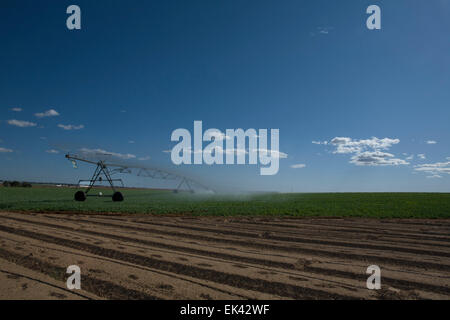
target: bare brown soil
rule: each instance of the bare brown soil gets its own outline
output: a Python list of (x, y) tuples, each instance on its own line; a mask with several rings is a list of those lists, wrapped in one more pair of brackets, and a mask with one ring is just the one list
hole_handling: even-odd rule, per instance
[[(125, 216), (57, 214), (29, 214), (0, 212), (0, 299), (450, 299), (450, 220), (409, 220), (342, 219), (240, 218), (205, 218), (176, 216), (166, 217), (129, 215)], [(81, 290), (67, 290), (65, 269), (70, 265), (78, 265), (81, 269)], [(374, 264), (381, 268), (382, 290), (370, 290), (366, 289), (367, 267)]]

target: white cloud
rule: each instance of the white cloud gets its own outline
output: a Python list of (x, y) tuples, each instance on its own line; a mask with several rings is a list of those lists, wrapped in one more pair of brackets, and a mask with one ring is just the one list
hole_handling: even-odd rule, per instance
[[(391, 166), (406, 165), (410, 163), (402, 159), (396, 158), (393, 154), (384, 152), (394, 145), (398, 144), (401, 140), (397, 139), (387, 138), (380, 139), (376, 137), (373, 137), (369, 139), (362, 139), (358, 140), (347, 137), (336, 137), (331, 139), (328, 144), (335, 147), (334, 154), (353, 154), (349, 162), (359, 166)], [(316, 144), (325, 144), (315, 141)]]
[(0, 153), (9, 153), (13, 152), (13, 150), (1, 147), (0, 148)]
[(254, 149), (254, 151), (256, 151), (261, 154), (262, 153), (266, 155), (267, 155), (271, 154), (269, 155), (273, 158), (277, 158), (281, 159), (286, 158), (288, 157), (288, 153), (287, 155), (286, 153), (274, 150), (263, 149), (259, 148), (261, 149)]
[(47, 153), (54, 154), (58, 154), (59, 152), (60, 151), (53, 149), (49, 149), (51, 150), (46, 150)]
[(389, 153), (378, 151), (364, 151), (366, 152), (359, 153), (351, 157), (350, 163), (360, 166), (390, 166), (405, 165), (410, 163), (402, 159), (394, 158), (394, 155)]
[(418, 154), (417, 157), (423, 160), (427, 159), (426, 158), (426, 155), (424, 154)]
[(431, 140), (426, 141), (427, 144), (437, 144), (437, 141)]
[(337, 137), (333, 138), (330, 142), (334, 145), (343, 144), (347, 144), (352, 141), (352, 139), (348, 137)]
[(68, 125), (58, 124), (58, 128), (59, 127), (65, 130), (79, 130), (84, 128), (84, 125), (80, 124), (82, 125)]
[(415, 171), (422, 172), (432, 175), (449, 174), (450, 174), (450, 161), (446, 162), (441, 162), (425, 164), (416, 165), (414, 169)]
[(335, 29), (332, 27), (318, 27), (317, 30), (319, 34), (327, 35), (332, 29)]
[(290, 167), (295, 169), (304, 168), (306, 167), (306, 164), (293, 164), (295, 165), (291, 165)]
[(312, 141), (313, 144), (322, 145), (327, 145), (328, 143), (328, 141)]
[(372, 149), (376, 151), (381, 150), (388, 150), (391, 146), (399, 143), (401, 141), (398, 139), (394, 139), (388, 138), (380, 139), (376, 137), (373, 137), (370, 139), (354, 140), (348, 137), (335, 137), (329, 142), (337, 148), (333, 153), (345, 154), (350, 153), (359, 153), (367, 150)]
[(149, 160), (150, 158), (150, 156), (146, 156), (144, 157), (139, 157), (138, 160), (143, 161)]
[(8, 124), (13, 125), (19, 127), (33, 127), (37, 125), (37, 124), (32, 122), (19, 120), (14, 119), (6, 121)]
[(24, 109), (17, 107), (13, 107), (15, 108), (11, 108), (11, 111), (18, 112), (20, 112)]
[(49, 109), (51, 110), (48, 110), (42, 113), (35, 113), (35, 116), (39, 118), (48, 117), (59, 116), (59, 113), (55, 110), (53, 109)]
[(128, 143), (133, 144), (136, 142), (133, 140), (129, 140)]
[(435, 175), (427, 176), (425, 177), (427, 178), (441, 178), (443, 177), (437, 174), (433, 174)]
[(94, 149), (82, 148), (80, 149), (81, 153), (88, 155), (101, 156), (110, 156), (122, 159), (124, 160), (137, 158), (136, 157), (136, 156), (132, 154), (125, 154), (107, 151), (102, 149)]

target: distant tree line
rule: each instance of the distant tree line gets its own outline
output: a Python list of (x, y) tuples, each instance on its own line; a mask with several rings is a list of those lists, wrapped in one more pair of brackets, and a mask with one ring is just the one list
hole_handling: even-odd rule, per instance
[(21, 187), (28, 188), (32, 187), (31, 183), (27, 182), (11, 181), (3, 181), (2, 185), (4, 186), (2, 187)]

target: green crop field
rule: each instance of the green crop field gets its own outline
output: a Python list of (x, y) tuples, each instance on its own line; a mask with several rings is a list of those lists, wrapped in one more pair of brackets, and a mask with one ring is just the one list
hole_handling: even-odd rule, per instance
[[(125, 202), (113, 202), (107, 197), (90, 197), (84, 202), (77, 202), (73, 200), (75, 188), (39, 187), (29, 188), (10, 188), (0, 187), (0, 210), (5, 211), (51, 212), (75, 212), (86, 213), (90, 212), (121, 213), (175, 214), (198, 215), (227, 215), (231, 216), (246, 215), (285, 215), (289, 216), (354, 217), (399, 218), (450, 218), (450, 193), (292, 193), (288, 194), (274, 193), (247, 195), (200, 195), (183, 193), (175, 194), (169, 191), (137, 189), (121, 190), (125, 197)], [(100, 190), (105, 194), (110, 193), (110, 190)], [(98, 194), (99, 190), (91, 190)]]

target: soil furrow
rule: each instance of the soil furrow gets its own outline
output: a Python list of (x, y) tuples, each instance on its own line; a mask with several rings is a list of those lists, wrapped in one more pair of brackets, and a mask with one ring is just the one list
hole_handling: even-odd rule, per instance
[[(348, 229), (317, 228), (313, 229), (309, 228), (308, 229), (295, 227), (290, 230), (286, 230), (286, 227), (280, 227), (274, 224), (272, 225), (246, 226), (248, 225), (233, 224), (232, 226), (227, 223), (228, 226), (238, 230), (242, 230), (259, 233), (267, 231), (268, 232), (288, 234), (294, 236), (306, 236), (315, 238), (322, 237), (330, 238), (332, 237), (347, 240), (357, 240), (361, 239), (361, 234), (366, 234), (366, 237), (389, 243), (402, 243), (410, 245), (424, 245), (432, 247), (435, 246), (439, 247), (450, 248), (450, 244), (445, 242), (450, 242), (450, 238), (441, 238), (413, 236), (403, 236), (399, 234), (389, 234), (382, 232), (358, 232), (358, 230)], [(217, 223), (212, 223), (198, 222), (194, 224), (182, 222), (187, 229), (190, 225), (197, 226), (201, 226), (213, 228), (217, 227)], [(126, 222), (132, 222), (140, 224), (140, 221), (130, 221), (122, 219), (114, 219), (115, 221)], [(167, 223), (167, 226), (177, 226), (179, 221)], [(94, 218), (94, 219), (102, 221), (101, 218)], [(439, 243), (438, 241), (444, 242), (445, 243)], [(430, 242), (423, 242), (425, 241), (432, 241)], [(378, 239), (382, 236), (381, 240)]]
[[(339, 227), (335, 225), (328, 225), (321, 223), (316, 224), (304, 222), (292, 224), (286, 223), (276, 223), (240, 221), (228, 221), (234, 224), (248, 224), (252, 226), (258, 225), (259, 226), (276, 227), (292, 229), (309, 228), (323, 229), (337, 232), (358, 233), (363, 233), (385, 235), (392, 235), (419, 240), (436, 240), (450, 242), (449, 233), (443, 233), (435, 234), (418, 230), (398, 229), (395, 230), (385, 229), (381, 227), (371, 227), (366, 225), (362, 226), (358, 225), (354, 225), (350, 226), (346, 225)], [(429, 234), (429, 236), (424, 236), (423, 233)]]
[[(60, 287), (44, 281), (21, 274), (0, 269), (0, 272), (3, 273), (13, 276), (15, 278), (22, 278), (27, 279), (31, 281), (39, 283), (49, 287), (65, 291), (71, 295), (74, 295), (79, 297), (83, 299), (92, 300), (90, 297), (84, 295), (79, 293), (74, 290), (71, 290)], [(10, 262), (15, 260), (6, 260)], [(1, 255), (1, 250), (3, 249), (0, 249), (0, 257)]]
[[(437, 293), (446, 295), (450, 295), (450, 288), (443, 286), (439, 286), (430, 284), (415, 282), (399, 279), (391, 278), (383, 275), (382, 280), (383, 284), (398, 288), (400, 289), (411, 290), (411, 289), (429, 291)], [(304, 271), (325, 275), (334, 276), (351, 279), (359, 279), (360, 281), (364, 281), (368, 278), (365, 274), (361, 274), (339, 270), (335, 270), (324, 268), (309, 266), (305, 266)]]
[[(200, 235), (186, 234), (175, 234), (172, 232), (157, 230), (150, 230), (146, 228), (132, 227), (122, 225), (120, 226), (114, 225), (114, 227), (145, 232), (152, 232), (166, 235), (175, 236), (183, 236), (198, 240), (230, 244), (261, 249), (269, 249), (277, 251), (282, 251), (300, 253), (318, 256), (337, 258), (362, 261), (370, 261), (379, 264), (386, 263), (396, 265), (408, 265), (420, 268), (426, 268), (438, 270), (449, 271), (450, 266), (438, 263), (408, 260), (397, 258), (364, 254), (345, 253), (341, 252), (290, 246), (283, 246), (265, 243), (252, 242), (243, 240), (239, 240), (218, 238)], [(28, 220), (12, 217), (1, 216), (0, 218), (4, 218), (28, 223), (32, 223), (53, 228), (57, 228), (90, 234), (118, 240), (122, 241), (146, 244), (146, 240), (137, 239), (93, 231), (82, 230), (69, 227), (42, 222)], [(98, 222), (101, 225), (107, 224)]]
[[(144, 266), (134, 265), (134, 264), (103, 257), (90, 254), (81, 254), (74, 249), (71, 251), (60, 249), (55, 248), (54, 245), (50, 246), (47, 242), (45, 245), (39, 245), (31, 243), (27, 243), (27, 246), (32, 247), (46, 251), (49, 250), (60, 253), (60, 256), (69, 256), (67, 255), (76, 256), (79, 258), (87, 258), (94, 259), (102, 265), (106, 263), (121, 266), (127, 268), (137, 269), (159, 275), (163, 277), (167, 277), (198, 286), (211, 290), (219, 292), (240, 299), (251, 300), (253, 297), (242, 295), (236, 292), (228, 291), (222, 288), (214, 287), (200, 281), (195, 281), (187, 277), (182, 277), (173, 274), (149, 268)], [(14, 240), (10, 237), (1, 237), (0, 239), (6, 239), (11, 242), (15, 242), (19, 245), (23, 245), (23, 241)], [(114, 280), (117, 281), (117, 278)]]
[[(315, 276), (312, 277), (302, 273), (301, 274), (290, 272), (286, 273), (292, 277), (299, 277), (315, 279), (323, 279), (323, 275), (343, 278), (351, 280), (358, 279), (362, 284), (365, 280), (367, 275), (360, 273), (343, 271), (317, 267), (306, 266), (301, 270)], [(397, 287), (401, 289), (406, 289), (411, 288), (443, 294), (448, 294), (448, 288), (419, 282), (391, 278), (384, 275), (383, 278), (383, 283), (386, 285)], [(247, 263), (247, 259), (237, 256), (233, 256), (229, 255), (231, 262)], [(269, 272), (281, 272), (277, 270), (263, 268), (260, 270), (265, 270)], [(287, 269), (294, 269), (294, 265), (286, 263)], [(198, 255), (204, 258), (209, 258), (208, 256), (202, 255)], [(97, 258), (99, 259), (103, 259), (107, 261), (111, 260), (103, 258)], [(209, 254), (208, 250), (203, 253)], [(247, 267), (254, 266), (252, 265), (247, 265)], [(121, 262), (113, 262), (121, 264), (122, 263)], [(225, 293), (231, 294), (229, 291)], [(128, 247), (132, 247), (130, 244)], [(258, 264), (254, 262), (253, 262), (251, 263)], [(253, 260), (257, 261), (258, 259)]]
[[(309, 226), (306, 228), (300, 228), (296, 226), (289, 228), (283, 225), (275, 224), (267, 224), (254, 226), (253, 224), (247, 225), (242, 225), (234, 222), (233, 225), (229, 225), (230, 228), (256, 232), (262, 232), (266, 231), (275, 233), (279, 233), (312, 237), (321, 237), (325, 236), (329, 238), (332, 237), (348, 240), (358, 240), (363, 236), (373, 238), (382, 238), (382, 240), (388, 242), (409, 244), (434, 246), (450, 248), (450, 237), (432, 237), (416, 235), (404, 235), (400, 233), (391, 234), (384, 232), (370, 230), (366, 231), (355, 229), (340, 229), (328, 227), (312, 228)], [(195, 225), (202, 225), (206, 227), (213, 227), (217, 225), (212, 223), (198, 223)]]
[[(351, 218), (337, 219), (273, 217), (212, 217), (132, 215), (50, 214), (5, 213), (0, 214), (0, 279), (8, 290), (14, 290), (14, 297), (72, 299), (82, 297), (65, 294), (55, 287), (65, 288), (65, 265), (78, 264), (83, 269), (82, 294), (90, 298), (143, 299), (354, 299), (447, 299), (450, 295), (450, 220), (377, 219)], [(374, 263), (382, 269), (382, 290), (366, 290), (366, 268)], [(118, 286), (111, 295), (86, 290), (86, 278), (105, 282), (90, 285), (97, 288), (104, 288), (111, 284)], [(32, 279), (42, 280), (56, 286), (48, 288)], [(30, 278), (18, 278), (22, 274)], [(8, 275), (1, 270), (16, 274)]]
[[(218, 283), (221, 283), (236, 287), (254, 291), (268, 293), (296, 299), (353, 299), (358, 298), (350, 296), (332, 293), (310, 288), (300, 287), (295, 285), (246, 277), (241, 275), (231, 274), (223, 272), (191, 266), (174, 262), (164, 261), (152, 258), (100, 247), (75, 241), (38, 233), (9, 227), (0, 225), (0, 230), (9, 233), (15, 234), (72, 248), (85, 251), (97, 255), (128, 262), (156, 269), (189, 276)], [(66, 272), (63, 268), (57, 272)]]
[[(331, 241), (314, 239), (308, 238), (277, 236), (268, 234), (264, 235), (264, 239), (281, 241), (299, 243), (315, 244), (345, 247), (353, 248), (396, 251), (401, 252), (417, 254), (422, 254), (446, 257), (450, 257), (450, 252), (427, 250), (400, 247), (369, 244), (358, 242), (360, 243), (354, 243), (338, 241)], [(160, 226), (184, 229), (205, 232), (210, 232), (219, 234), (239, 236), (240, 237), (254, 238), (259, 235), (256, 233), (251, 233), (229, 230), (207, 228), (188, 226), (172, 225), (143, 221), (142, 224), (146, 224)], [(110, 223), (98, 222), (109, 226), (119, 227), (119, 225)], [(92, 220), (80, 220), (86, 222), (92, 222)]]
[[(138, 291), (127, 289), (110, 282), (83, 275), (83, 290), (90, 292), (100, 297), (103, 297), (109, 299), (133, 299), (154, 300), (158, 298)], [(67, 276), (66, 269), (53, 265), (30, 256), (25, 256), (0, 248), (0, 258), (5, 260), (32, 270), (38, 271), (47, 275), (59, 281), (65, 282)], [(73, 295), (76, 292), (70, 291)]]
[[(277, 261), (260, 259), (254, 258), (223, 253), (215, 251), (210, 251), (174, 245), (152, 241), (126, 237), (107, 233), (102, 233), (94, 231), (71, 228), (71, 227), (59, 225), (49, 224), (35, 222), (31, 220), (24, 220), (20, 219), (21, 222), (36, 223), (43, 226), (60, 229), (69, 230), (72, 232), (84, 233), (83, 234), (103, 237), (127, 242), (143, 244), (147, 246), (166, 249), (184, 253), (189, 253), (201, 256), (205, 256), (246, 263), (285, 269), (293, 269), (294, 267), (292, 263), (288, 263)], [(10, 219), (17, 220), (14, 217)]]

